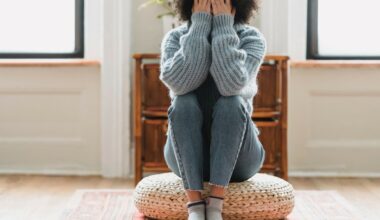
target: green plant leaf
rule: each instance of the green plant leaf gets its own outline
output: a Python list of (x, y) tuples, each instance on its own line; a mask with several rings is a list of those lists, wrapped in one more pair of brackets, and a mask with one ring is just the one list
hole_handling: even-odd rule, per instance
[(166, 15), (170, 15), (174, 16), (172, 12), (164, 12), (166, 13), (162, 13), (156, 16), (157, 18), (161, 18), (161, 17)]
[(139, 10), (140, 10), (150, 5), (155, 3), (157, 1), (155, 0), (149, 0), (139, 6), (138, 9)]
[(166, 14), (170, 14), (174, 16), (175, 16), (175, 12), (173, 8), (169, 5), (169, 0), (149, 0), (139, 6), (138, 9), (139, 10), (140, 10), (150, 5), (159, 5), (166, 9), (167, 11), (166, 13), (160, 14), (155, 17), (160, 18)]

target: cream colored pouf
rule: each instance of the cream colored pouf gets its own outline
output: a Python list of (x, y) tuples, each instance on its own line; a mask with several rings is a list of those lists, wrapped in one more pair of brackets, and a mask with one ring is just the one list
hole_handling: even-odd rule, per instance
[[(281, 219), (286, 217), (292, 210), (294, 206), (294, 190), (291, 184), (280, 178), (270, 175), (262, 173), (258, 173), (246, 181), (240, 182), (231, 182), (226, 191), (223, 206), (223, 219), (228, 220), (265, 219)], [(156, 174), (145, 177), (138, 183), (134, 191), (134, 203), (137, 209), (147, 217), (158, 219), (182, 219), (186, 220), (188, 216), (186, 205), (188, 201), (183, 187), (182, 180), (172, 172), (165, 172), (167, 173)], [(204, 190), (201, 197), (205, 198), (209, 194), (210, 190), (208, 183), (204, 181)]]

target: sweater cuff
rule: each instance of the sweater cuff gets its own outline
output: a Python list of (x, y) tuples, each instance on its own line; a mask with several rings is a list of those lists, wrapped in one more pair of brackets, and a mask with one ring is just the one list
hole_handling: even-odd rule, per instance
[(219, 14), (214, 16), (213, 19), (213, 27), (211, 35), (212, 33), (212, 38), (218, 35), (225, 33), (231, 33), (231, 31), (234, 31), (233, 24), (234, 26), (234, 16), (230, 14), (222, 13), (224, 14)]
[(198, 36), (206, 36), (210, 33), (211, 29), (211, 25), (212, 17), (211, 13), (210, 13), (203, 11), (198, 11), (191, 14), (191, 26), (193, 27), (190, 27), (194, 33)]

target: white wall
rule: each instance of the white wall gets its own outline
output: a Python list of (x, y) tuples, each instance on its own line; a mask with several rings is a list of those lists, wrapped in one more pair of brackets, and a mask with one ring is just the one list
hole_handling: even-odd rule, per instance
[(89, 59), (100, 60), (102, 56), (102, 35), (103, 37), (102, 29), (103, 11), (102, 0), (85, 0), (85, 59)]
[(270, 54), (284, 55), (288, 55), (288, 32), (289, 28), (288, 15), (288, 0), (280, 0), (282, 1), (274, 0), (266, 0), (262, 1), (260, 11), (260, 21), (257, 25), (264, 35), (267, 41), (267, 53)]
[(47, 65), (42, 66), (18, 65), (8, 66), (0, 65), (0, 173), (33, 173), (56, 174), (98, 174), (100, 170), (100, 97), (99, 64), (89, 65), (66, 65), (55, 67)]
[(300, 67), (291, 69), (289, 87), (289, 162), (290, 175), (297, 175), (366, 176), (380, 176), (380, 161), (378, 157), (380, 153), (380, 119), (379, 115), (380, 109), (380, 64), (377, 68), (367, 67), (348, 67), (332, 68), (320, 67), (316, 68)]
[(307, 0), (288, 0), (288, 12), (287, 19), (289, 23), (288, 26), (288, 34), (287, 32), (288, 40), (288, 55), (294, 60), (306, 60), (306, 53), (307, 19)]
[(132, 100), (133, 65), (131, 52), (132, 36), (133, 30), (131, 29), (132, 23), (132, 1), (116, 0), (103, 0), (102, 11), (103, 11), (102, 28), (102, 73), (101, 77), (102, 103), (101, 109), (102, 115), (101, 117), (102, 123), (101, 131), (102, 135), (101, 152), (102, 174), (107, 177), (131, 177), (132, 169), (131, 155), (130, 151), (132, 147), (131, 142), (132, 122), (131, 124)]
[(260, 21), (257, 25), (266, 37), (268, 44), (268, 48), (267, 50), (268, 54), (273, 54), (288, 55), (294, 60), (306, 60), (306, 36), (307, 22), (306, 18), (307, 14), (307, 0), (264, 0), (262, 4), (260, 15)]

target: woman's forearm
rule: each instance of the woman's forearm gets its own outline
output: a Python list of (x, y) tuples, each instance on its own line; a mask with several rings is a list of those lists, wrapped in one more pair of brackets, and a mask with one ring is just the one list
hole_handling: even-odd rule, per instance
[(250, 81), (254, 77), (256, 77), (259, 68), (262, 62), (266, 52), (266, 41), (262, 34), (253, 27), (250, 26), (250, 28), (241, 33), (240, 39), (233, 27), (234, 17), (228, 14), (221, 14), (213, 17), (213, 28), (211, 33), (212, 37), (212, 63), (210, 69), (210, 71), (221, 94), (225, 96), (237, 95)]
[(177, 95), (184, 94), (197, 88), (206, 79), (211, 63), (211, 45), (208, 41), (207, 38), (211, 30), (212, 14), (205, 12), (194, 12), (191, 18), (192, 23), (187, 33), (181, 36), (180, 33), (173, 30), (167, 33), (164, 38), (161, 45), (161, 53), (160, 80)]

